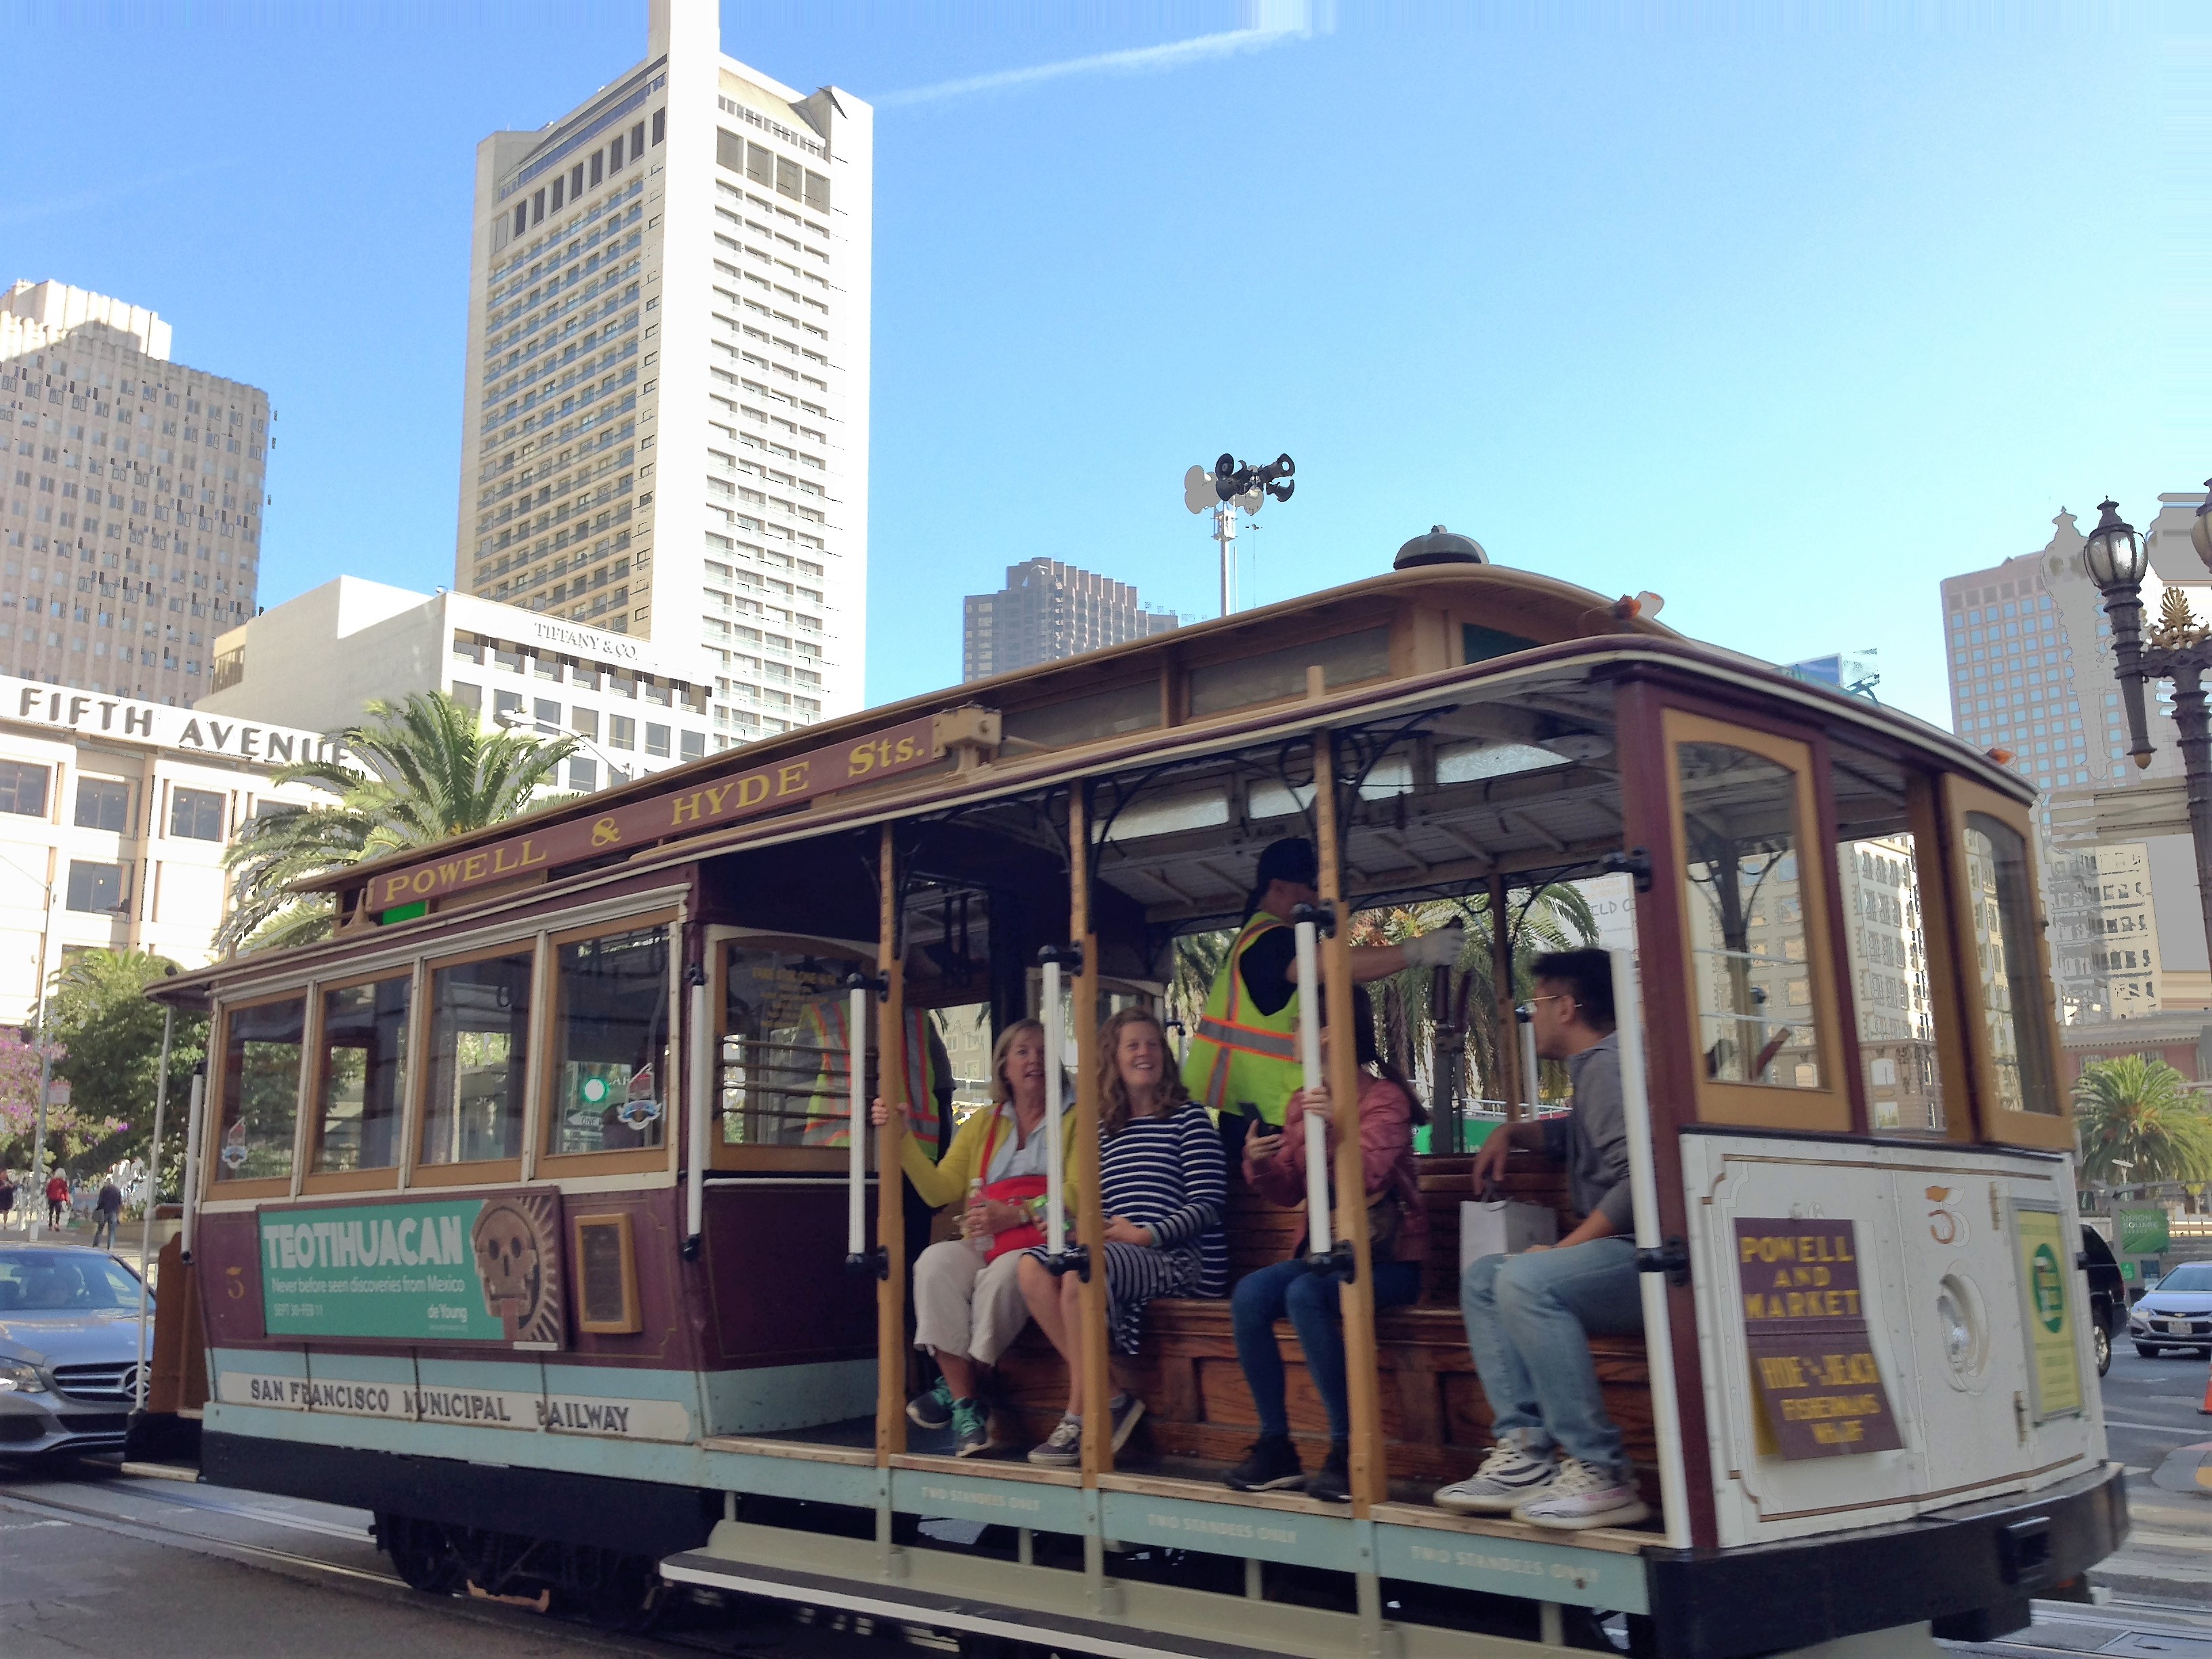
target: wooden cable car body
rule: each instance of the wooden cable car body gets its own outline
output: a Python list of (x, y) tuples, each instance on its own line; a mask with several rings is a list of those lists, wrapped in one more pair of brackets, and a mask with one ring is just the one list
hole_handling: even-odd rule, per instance
[[(327, 944), (225, 962), (153, 993), (216, 1015), (191, 1238), (209, 1388), (201, 1443), (210, 1480), (368, 1507), (423, 1582), (626, 1595), (641, 1561), (684, 1581), (1103, 1653), (1157, 1639), (1268, 1653), (1505, 1653), (1559, 1632), (1566, 1607), (1626, 1612), (1644, 1651), (1719, 1656), (1779, 1651), (1870, 1631), (1991, 1633), (2025, 1621), (2027, 1599), (2109, 1553), (2127, 1525), (2090, 1363), (2072, 1178), (2023, 782), (1927, 725), (1680, 638), (1588, 592), (1522, 572), (1455, 566), (1410, 571), (795, 732), (331, 878), (342, 925)], [(1163, 992), (1178, 934), (1235, 924), (1261, 847), (1310, 833), (1336, 913), (1482, 894), (1498, 915), (1547, 883), (1613, 873), (1631, 897), (1641, 1048), (1638, 1237), (1645, 1249), (1646, 1335), (1594, 1341), (1607, 1395), (1659, 1515), (1648, 1528), (1569, 1533), (1439, 1512), (1427, 1490), (1472, 1470), (1490, 1438), (1453, 1291), (1465, 1156), (1430, 1157), (1421, 1185), (1438, 1224), (1420, 1305), (1374, 1314), (1363, 1209), (1338, 1206), (1355, 1266), (1342, 1299), (1353, 1426), (1351, 1505), (1226, 1490), (1217, 1471), (1254, 1432), (1222, 1302), (1155, 1302), (1144, 1339), (1148, 1439), (1125, 1468), (1092, 1433), (1079, 1471), (908, 1443), (908, 1226), (872, 1174), (896, 1164), (901, 1116), (866, 1146), (865, 1273), (848, 1267), (851, 985), (867, 986), (865, 1090), (901, 1098), (943, 1086), (921, 1011), (989, 1033), (1037, 1007), (1040, 949), (1067, 957), (1078, 1146), (1096, 1146), (1092, 1050), (1102, 1009)], [(1037, 1438), (1055, 1414), (1058, 1362), (1031, 1331), (1006, 1359), (1006, 1424)], [(1240, 1267), (1270, 1259), (1293, 1230), (1237, 1184), (1230, 1230)], [(1342, 927), (1322, 946), (1332, 1010), (1350, 1018)], [(1073, 1194), (1079, 1239), (1100, 1229), (1094, 1152)], [(923, 1517), (989, 1528), (964, 1548), (916, 1529)], [(1359, 1191), (1357, 1134), (1340, 1136), (1338, 1191)], [(1516, 1161), (1513, 1185), (1564, 1206), (1554, 1180)], [(1103, 1287), (1085, 1297), (1103, 1400)], [(1510, 1078), (1516, 1053), (1503, 995), (1494, 1051)], [(1294, 1373), (1296, 1427), (1318, 1421)]]

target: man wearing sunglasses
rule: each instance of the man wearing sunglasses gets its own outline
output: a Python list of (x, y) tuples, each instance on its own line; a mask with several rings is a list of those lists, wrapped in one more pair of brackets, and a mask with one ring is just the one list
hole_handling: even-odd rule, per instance
[(1630, 1525), (1649, 1517), (1619, 1430), (1606, 1413), (1587, 1335), (1641, 1333), (1643, 1323), (1632, 1230), (1628, 1151), (1617, 1047), (1610, 957), (1603, 950), (1580, 950), (1539, 957), (1530, 1012), (1539, 1058), (1566, 1062), (1573, 1091), (1570, 1114), (1503, 1126), (1486, 1139), (1473, 1165), (1477, 1196), (1488, 1196), (1514, 1148), (1538, 1152), (1566, 1168), (1571, 1204), (1585, 1218), (1557, 1244), (1477, 1259), (1463, 1273), (1460, 1294), (1471, 1352), (1493, 1413), (1497, 1443), (1476, 1474), (1436, 1493), (1437, 1506), (1462, 1513), (1509, 1514), (1528, 1523), (1567, 1529)]

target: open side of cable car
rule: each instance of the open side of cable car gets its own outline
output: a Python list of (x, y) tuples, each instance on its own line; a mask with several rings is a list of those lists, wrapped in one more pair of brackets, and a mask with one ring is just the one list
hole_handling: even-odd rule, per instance
[[(665, 1577), (1088, 1651), (1509, 1653), (1568, 1638), (1583, 1611), (1626, 1613), (1638, 1651), (1719, 1656), (1782, 1651), (1865, 1632), (1991, 1635), (2117, 1545), (2127, 1523), (2094, 1386), (2023, 786), (1990, 762), (1919, 723), (1684, 641), (1590, 594), (1517, 572), (1449, 567), (1399, 574), (806, 731), (334, 878), (342, 925), (328, 944), (231, 961), (156, 989), (216, 1016), (185, 1240), (202, 1328), (164, 1339), (206, 1352), (204, 1459), (210, 1480), (368, 1506), (411, 1582), (639, 1602)], [(1534, 1097), (1512, 1029), (1513, 922), (1563, 884), (1610, 883), (1646, 1328), (1593, 1345), (1656, 1514), (1649, 1527), (1571, 1533), (1443, 1513), (1425, 1498), (1482, 1455), (1491, 1419), (1459, 1326), (1455, 1224), (1477, 1112), (1443, 1097), (1420, 1185), (1437, 1223), (1419, 1305), (1375, 1313), (1364, 1210), (1340, 1205), (1353, 1502), (1230, 1492), (1218, 1476), (1254, 1422), (1220, 1302), (1159, 1300), (1146, 1313), (1145, 1429), (1120, 1457), (1093, 1431), (1079, 1470), (951, 1455), (908, 1424), (907, 1268), (927, 1227), (877, 1182), (926, 1112), (855, 1137), (856, 1107), (878, 1093), (908, 1109), (950, 1091), (943, 1037), (1037, 1013), (1067, 1034), (1077, 1145), (1096, 1146), (1095, 1034), (1115, 1006), (1164, 997), (1180, 936), (1234, 924), (1261, 846), (1291, 832), (1316, 841), (1331, 929), (1318, 945), (1332, 1023), (1350, 1020), (1349, 934), (1390, 907), (1457, 902), (1498, 921), (1486, 1001), (1437, 1022), (1450, 1041), (1485, 1042), (1510, 1110)], [(1008, 1357), (1001, 1434), (1014, 1454), (1050, 1413), (1059, 1361), (1031, 1339)], [(1231, 1201), (1231, 1255), (1248, 1267), (1285, 1248), (1293, 1224), (1242, 1192)], [(1076, 1248), (1102, 1237), (1094, 1154), (1066, 1195)], [(1361, 1191), (1357, 1133), (1339, 1134), (1337, 1191)], [(1511, 1177), (1524, 1194), (1563, 1205), (1556, 1181), (1534, 1166)], [(1085, 1319), (1103, 1332), (1103, 1286), (1085, 1285)]]

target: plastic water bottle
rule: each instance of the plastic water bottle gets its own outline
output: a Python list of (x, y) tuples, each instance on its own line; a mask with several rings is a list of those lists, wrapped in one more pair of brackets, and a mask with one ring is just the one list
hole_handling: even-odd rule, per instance
[[(991, 1255), (991, 1235), (987, 1232), (969, 1232), (969, 1249), (980, 1256)], [(982, 1195), (982, 1176), (969, 1176), (969, 1206)], [(959, 1218), (963, 1230), (967, 1227), (967, 1213)]]

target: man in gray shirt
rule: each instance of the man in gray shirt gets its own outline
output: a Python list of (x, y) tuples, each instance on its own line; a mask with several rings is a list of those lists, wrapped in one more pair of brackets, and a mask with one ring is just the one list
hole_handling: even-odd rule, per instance
[(1608, 952), (1586, 949), (1538, 957), (1532, 1015), (1539, 1057), (1567, 1062), (1573, 1093), (1570, 1115), (1501, 1127), (1486, 1139), (1473, 1166), (1477, 1195), (1486, 1195), (1514, 1147), (1540, 1152), (1566, 1168), (1572, 1205), (1585, 1218), (1556, 1244), (1475, 1260), (1462, 1275), (1461, 1298), (1470, 1350), (1492, 1413), (1497, 1443), (1475, 1475), (1437, 1492), (1438, 1506), (1462, 1513), (1507, 1513), (1532, 1524), (1569, 1529), (1632, 1525), (1648, 1517), (1620, 1431), (1605, 1413), (1588, 1334), (1639, 1334), (1644, 1327), (1633, 1237), (1628, 1153)]

